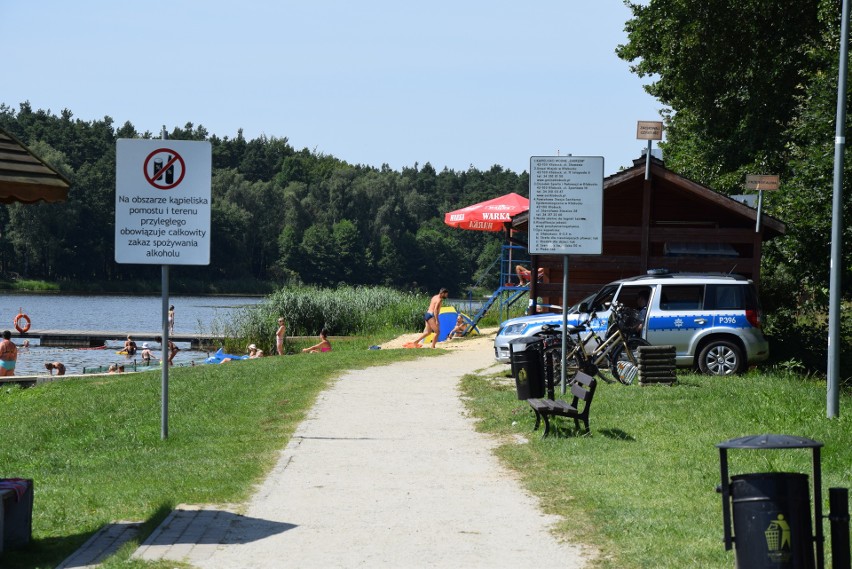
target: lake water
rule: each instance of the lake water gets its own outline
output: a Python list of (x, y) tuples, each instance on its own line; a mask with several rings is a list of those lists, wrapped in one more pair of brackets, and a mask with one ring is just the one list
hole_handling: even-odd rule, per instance
[[(4, 294), (0, 299), (0, 331), (8, 329), (14, 333), (14, 319), (21, 309), (32, 321), (31, 332), (44, 329), (111, 331), (162, 331), (162, 298), (157, 296), (103, 295), (56, 295)], [(130, 357), (116, 354), (123, 346), (125, 336), (120, 336), (108, 342), (106, 350), (45, 347), (39, 346), (37, 340), (30, 340), (30, 348), (23, 348), (21, 338), (12, 338), (19, 347), (16, 375), (49, 375), (43, 364), (50, 361), (61, 361), (69, 374), (82, 373), (85, 369), (124, 363), (127, 369), (140, 360), (138, 356)], [(171, 296), (169, 302), (175, 306), (175, 334), (213, 333), (221, 329), (221, 324), (229, 320), (234, 312), (261, 302), (263, 297), (206, 296)], [(181, 350), (175, 358), (175, 365), (186, 365), (203, 360), (207, 356), (206, 352), (189, 349), (189, 344), (177, 343)], [(159, 357), (159, 345), (151, 344), (155, 356)]]

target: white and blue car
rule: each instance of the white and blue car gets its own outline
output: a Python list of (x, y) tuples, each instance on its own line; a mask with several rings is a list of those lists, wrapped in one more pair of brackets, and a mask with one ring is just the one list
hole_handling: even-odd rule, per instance
[[(695, 368), (707, 374), (726, 375), (741, 373), (750, 366), (765, 361), (769, 355), (768, 343), (761, 330), (761, 311), (753, 282), (739, 275), (671, 273), (655, 271), (651, 274), (619, 280), (604, 286), (598, 293), (569, 309), (568, 325), (576, 325), (594, 315), (589, 325), (603, 336), (605, 332), (611, 303), (615, 301), (636, 308), (640, 295), (649, 298), (641, 334), (651, 345), (675, 345), (677, 366)], [(560, 328), (562, 321), (562, 314), (540, 314), (511, 319), (503, 322), (494, 342), (496, 360), (510, 364), (509, 342), (514, 339), (536, 335), (545, 324)]]

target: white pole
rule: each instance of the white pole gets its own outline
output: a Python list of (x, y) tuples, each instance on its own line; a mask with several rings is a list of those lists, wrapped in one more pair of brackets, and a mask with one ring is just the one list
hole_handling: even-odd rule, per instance
[[(168, 320), (169, 298), (169, 266), (164, 264), (161, 268), (162, 319), (162, 355), (161, 400), (161, 439), (165, 441), (168, 437), (168, 411), (169, 369), (169, 357), (170, 353), (169, 346), (169, 329)], [(163, 125), (161, 136), (161, 140), (167, 140), (167, 135), (165, 125)]]
[(561, 391), (563, 395), (567, 392), (566, 360), (567, 352), (567, 314), (568, 304), (567, 300), (568, 288), (568, 255), (563, 255), (563, 275), (562, 298), (562, 327), (561, 350), (561, 375), (560, 379), (561, 387)]

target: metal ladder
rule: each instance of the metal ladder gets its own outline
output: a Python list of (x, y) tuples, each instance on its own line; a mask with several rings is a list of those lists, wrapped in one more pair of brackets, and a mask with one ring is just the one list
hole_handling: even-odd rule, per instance
[(497, 306), (499, 312), (498, 317), (502, 322), (502, 316), (504, 309), (508, 319), (510, 307), (529, 292), (529, 286), (514, 284), (514, 280), (517, 278), (512, 266), (516, 264), (525, 264), (529, 267), (531, 261), (512, 254), (517, 252), (526, 255), (526, 248), (515, 245), (503, 245), (500, 257), (494, 261), (491, 266), (480, 279), (479, 283), (489, 274), (494, 265), (500, 262), (500, 285), (480, 308), (472, 319), (470, 329), (476, 326), (492, 307)]

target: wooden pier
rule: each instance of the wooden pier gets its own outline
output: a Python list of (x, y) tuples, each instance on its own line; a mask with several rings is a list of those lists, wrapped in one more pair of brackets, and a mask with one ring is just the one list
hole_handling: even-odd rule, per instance
[[(104, 331), (47, 329), (39, 330), (31, 329), (26, 333), (19, 333), (11, 330), (13, 338), (26, 339), (37, 339), (40, 346), (51, 347), (91, 348), (104, 346), (108, 342), (124, 343), (128, 336), (132, 337), (140, 351), (143, 342), (155, 342), (155, 337), (162, 336), (162, 332), (138, 331)], [(215, 348), (217, 344), (220, 344), (223, 338), (212, 334), (191, 334), (177, 333), (168, 337), (173, 342), (190, 343), (191, 349), (204, 350)]]

